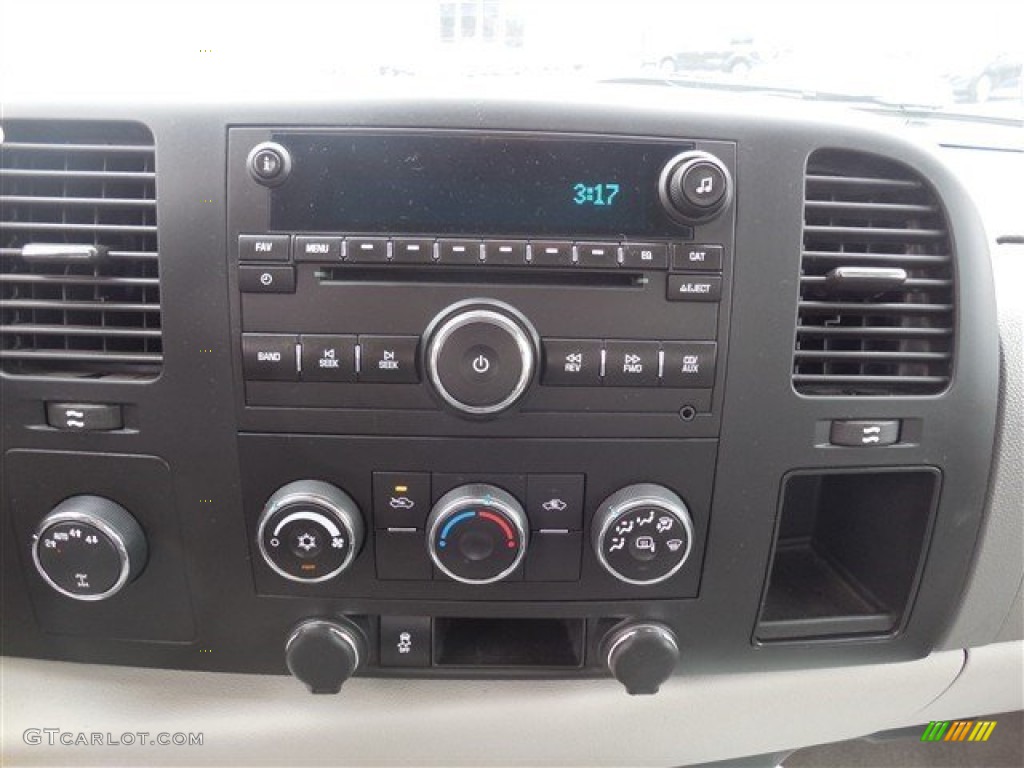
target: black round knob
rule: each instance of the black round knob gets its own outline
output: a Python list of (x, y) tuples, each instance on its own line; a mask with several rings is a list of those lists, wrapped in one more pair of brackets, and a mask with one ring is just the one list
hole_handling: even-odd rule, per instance
[(351, 621), (336, 619), (310, 619), (299, 624), (292, 631), (286, 643), (285, 652), (286, 665), (290, 673), (309, 687), (310, 691), (315, 694), (326, 693), (335, 694), (363, 663), (367, 655), (367, 644), (363, 634)]
[(427, 520), (427, 544), (430, 557), (439, 570), (451, 579), (467, 584), (487, 584), (499, 581), (510, 575), (522, 562), (527, 547), (529, 526), (521, 505), (512, 495), (494, 486), (483, 484), (471, 484), (454, 489), (442, 496), (434, 506)]
[(340, 574), (353, 563), (362, 546), (364, 538), (364, 525), (358, 506), (345, 492), (325, 482), (302, 479), (282, 486), (267, 501), (259, 521), (257, 537), (260, 550), (266, 562), (276, 573), (292, 581), (308, 583), (323, 582)]
[(659, 182), (659, 192), (662, 203), (669, 214), (678, 221), (689, 224), (705, 222), (719, 214), (732, 199), (732, 180), (728, 169), (717, 157), (705, 152), (691, 151), (682, 153), (671, 159), (663, 169)]
[(678, 644), (674, 632), (664, 625), (654, 622), (638, 622), (622, 625), (610, 631), (602, 642), (602, 653), (608, 670), (626, 689), (630, 695), (653, 694), (658, 692), (660, 685), (670, 678), (677, 665), (680, 655)]
[(463, 416), (481, 418), (491, 417), (509, 409), (523, 398), (535, 377), (539, 345), (538, 335), (526, 318), (512, 307), (501, 302), (486, 300), (470, 300), (453, 305), (440, 313), (430, 324), (425, 335), (423, 364), (432, 387), (443, 403)]
[(57, 505), (37, 526), (32, 543), (32, 557), (37, 570), (49, 586), (61, 594), (80, 601), (97, 601), (109, 598), (116, 594), (142, 571), (148, 556), (147, 542), (142, 528), (127, 510), (111, 500), (96, 496), (83, 495), (69, 498)]
[(599, 562), (615, 578), (626, 583), (641, 586), (655, 584), (669, 579), (679, 571), (688, 559), (693, 543), (693, 527), (687, 506), (679, 496), (663, 486), (646, 483), (624, 487), (610, 496), (602, 503), (595, 516), (592, 543)]
[(290, 154), (284, 146), (275, 142), (263, 142), (252, 149), (247, 158), (247, 164), (252, 178), (258, 183), (264, 186), (273, 187), (282, 184), (287, 178), (291, 171), (291, 159)]

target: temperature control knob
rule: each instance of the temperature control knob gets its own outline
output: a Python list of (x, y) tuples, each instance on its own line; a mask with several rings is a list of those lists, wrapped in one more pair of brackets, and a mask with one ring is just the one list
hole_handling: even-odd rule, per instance
[(363, 633), (350, 621), (343, 619), (311, 619), (301, 623), (293, 629), (286, 643), (285, 650), (286, 665), (290, 673), (307, 685), (313, 694), (337, 694), (342, 686), (364, 662), (367, 656), (367, 644)]
[(472, 300), (452, 305), (434, 318), (427, 330), (423, 364), (432, 387), (443, 402), (462, 416), (481, 418), (492, 417), (512, 407), (523, 397), (535, 377), (539, 345), (537, 333), (525, 317), (512, 307), (501, 302), (486, 300)]
[(623, 488), (606, 499), (598, 510), (593, 530), (593, 547), (602, 566), (612, 575), (621, 581), (636, 585), (648, 585), (661, 582), (673, 576), (685, 563), (692, 547), (693, 531), (692, 521), (685, 503), (669, 489), (653, 484), (638, 484)]
[(705, 152), (692, 151), (679, 154), (670, 160), (663, 169), (659, 182), (659, 192), (663, 206), (672, 217), (683, 223), (700, 223), (711, 219), (723, 210), (732, 198), (732, 181), (728, 169), (717, 157)]
[(57, 505), (39, 524), (33, 537), (32, 556), (37, 570), (49, 586), (65, 596), (82, 601), (98, 601), (112, 597), (139, 574), (147, 561), (148, 551), (145, 535), (137, 521), (121, 506), (106, 498), (85, 495), (68, 498)]
[(429, 555), (438, 569), (452, 579), (467, 584), (487, 584), (499, 581), (510, 575), (521, 563), (527, 547), (528, 527), (526, 516), (519, 502), (507, 492), (488, 484), (472, 484), (459, 487), (442, 496), (434, 506), (427, 521)]
[(618, 681), (623, 684), (629, 694), (634, 695), (657, 693), (660, 687), (673, 673), (681, 656), (675, 634), (668, 627), (656, 622), (625, 623), (610, 631), (602, 641), (601, 648), (607, 668)]
[(293, 581), (311, 583), (322, 582), (340, 574), (351, 565), (363, 545), (364, 525), (358, 506), (347, 494), (334, 486), (320, 481), (302, 480), (290, 483), (277, 490), (267, 502), (260, 518), (257, 536), (260, 550), (268, 565), (281, 576)]

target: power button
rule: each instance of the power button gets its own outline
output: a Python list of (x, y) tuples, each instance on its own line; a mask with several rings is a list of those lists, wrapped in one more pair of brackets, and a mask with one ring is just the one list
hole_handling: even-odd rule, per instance
[(510, 407), (522, 397), (533, 378), (536, 361), (536, 337), (524, 319), (508, 306), (488, 302), (476, 304), (464, 306), (453, 312), (451, 308), (435, 319), (427, 333), (428, 340), (425, 363), (429, 378), (439, 396), (448, 404), (463, 414), (475, 416), (494, 415)]

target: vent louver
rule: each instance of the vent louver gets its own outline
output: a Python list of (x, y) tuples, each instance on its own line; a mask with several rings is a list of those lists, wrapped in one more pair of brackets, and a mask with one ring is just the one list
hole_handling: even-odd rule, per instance
[(0, 358), (4, 373), (20, 375), (60, 374), (64, 375), (153, 377), (160, 371), (162, 354), (155, 187), (155, 155), (152, 134), (141, 125), (127, 123), (50, 122), (4, 122), (0, 155)]
[(793, 375), (796, 391), (813, 395), (866, 395), (935, 394), (947, 388), (952, 373), (955, 305), (953, 252), (941, 203), (921, 177), (900, 164), (871, 155), (839, 150), (819, 150), (809, 158), (805, 183), (805, 203), (799, 304)]

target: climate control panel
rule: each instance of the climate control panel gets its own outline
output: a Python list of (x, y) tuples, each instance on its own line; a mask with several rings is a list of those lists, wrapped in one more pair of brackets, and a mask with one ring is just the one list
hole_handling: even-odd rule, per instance
[[(496, 462), (488, 440), (451, 441), (409, 438), (347, 438), (319, 436), (244, 435), (240, 437), (246, 478), (245, 494), (257, 591), (261, 594), (429, 600), (504, 601), (545, 601), (694, 596), (697, 592), (710, 497), (710, 474), (704, 470), (713, 463), (717, 447), (713, 441), (673, 444), (662, 441), (635, 441), (627, 458), (602, 440), (572, 442), (568, 465), (565, 445), (543, 440), (510, 441), (503, 461)], [(680, 478), (680, 465), (690, 470)]]

